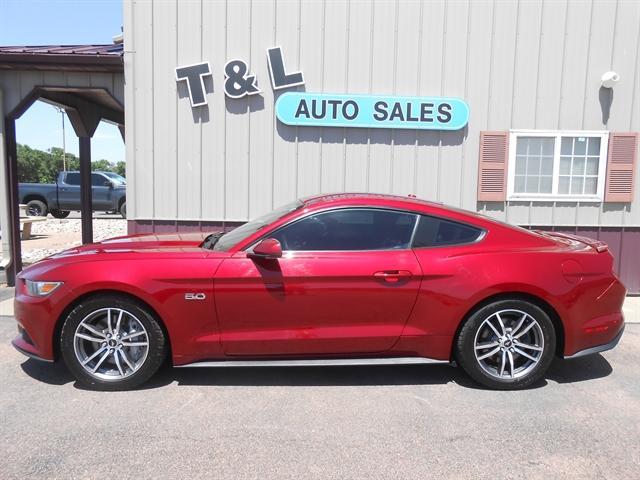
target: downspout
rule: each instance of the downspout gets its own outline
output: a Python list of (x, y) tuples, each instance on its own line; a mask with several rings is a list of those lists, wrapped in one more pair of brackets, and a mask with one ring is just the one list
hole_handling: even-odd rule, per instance
[(6, 284), (6, 274), (7, 268), (13, 263), (12, 255), (11, 242), (12, 228), (9, 220), (10, 216), (9, 207), (10, 207), (9, 196), (7, 187), (8, 183), (7, 161), (6, 150), (6, 139), (4, 117), (4, 102), (2, 89), (0, 89), (0, 229), (2, 233), (2, 258), (0, 261), (0, 281)]

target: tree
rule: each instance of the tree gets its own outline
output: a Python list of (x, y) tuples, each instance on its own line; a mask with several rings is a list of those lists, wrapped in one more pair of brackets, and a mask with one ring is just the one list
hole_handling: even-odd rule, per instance
[[(59, 172), (63, 170), (63, 152), (61, 148), (57, 147), (53, 147), (45, 152), (25, 145), (17, 144), (18, 181), (22, 183), (55, 183)], [(126, 172), (125, 168), (126, 164), (122, 161), (114, 163), (104, 159), (92, 162), (91, 170), (96, 171), (105, 171), (114, 172), (124, 176)], [(67, 170), (75, 171), (79, 170), (79, 159), (76, 155), (67, 152), (65, 156)]]

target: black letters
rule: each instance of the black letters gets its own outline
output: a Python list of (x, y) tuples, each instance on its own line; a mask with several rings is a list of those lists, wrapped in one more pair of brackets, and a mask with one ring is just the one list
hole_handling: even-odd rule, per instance
[(204, 80), (204, 76), (211, 75), (210, 67), (208, 62), (176, 68), (176, 81), (186, 80), (188, 89), (189, 96), (192, 107), (200, 106), (207, 104), (205, 93)]
[(393, 120), (398, 117), (401, 121), (404, 121), (404, 116), (401, 105), (399, 102), (395, 102), (392, 111), (389, 117), (389, 120)]
[(322, 109), (320, 113), (319, 114), (316, 108), (317, 104), (317, 100), (313, 99), (312, 102), (312, 114), (313, 118), (318, 119), (323, 119), (326, 113), (326, 105), (324, 100), (320, 101), (320, 102)]
[(451, 119), (451, 105), (447, 103), (443, 103), (438, 106), (438, 114), (437, 118), (439, 122), (444, 123), (448, 123)]
[(287, 74), (284, 63), (281, 47), (274, 47), (267, 50), (267, 56), (268, 64), (272, 85), (274, 90), (305, 84), (302, 72), (298, 72)]
[(374, 104), (374, 110), (377, 112), (373, 114), (374, 119), (380, 121), (384, 121), (387, 119), (388, 113), (386, 110), (388, 108), (388, 104), (383, 101), (379, 101)]
[(421, 106), (420, 120), (423, 122), (427, 122), (429, 123), (433, 122), (433, 117), (432, 119), (433, 111), (433, 103), (422, 103)]
[[(349, 101), (344, 102), (342, 109), (342, 114), (344, 118), (348, 120), (352, 120), (356, 118), (357, 117), (359, 112), (359, 108), (356, 102), (352, 100), (347, 100)], [(348, 106), (353, 106), (353, 112), (350, 116), (347, 112), (347, 107), (350, 107)]]
[(252, 95), (260, 93), (260, 91), (257, 87), (257, 83), (256, 76), (252, 75), (248, 75), (248, 66), (243, 60), (230, 60), (225, 66), (225, 75), (226, 79), (224, 85), (226, 95), (232, 98), (240, 98), (246, 95)]
[(297, 109), (295, 113), (295, 118), (299, 118), (302, 114), (303, 115), (307, 118), (309, 118), (309, 112), (307, 104), (305, 99), (302, 99), (299, 104)]
[(412, 104), (411, 102), (407, 102), (407, 115), (406, 120), (408, 121), (415, 122), (419, 121), (419, 118), (411, 115), (412, 111)]
[(339, 100), (328, 100), (327, 103), (333, 107), (331, 117), (332, 115), (332, 119), (336, 119), (337, 117), (337, 106), (341, 104), (341, 101)]

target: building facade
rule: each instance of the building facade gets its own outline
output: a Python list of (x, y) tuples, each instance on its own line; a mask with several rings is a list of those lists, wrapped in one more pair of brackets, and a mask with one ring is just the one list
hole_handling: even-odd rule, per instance
[[(636, 179), (640, 104), (640, 3), (631, 0), (537, 1), (188, 1), (166, 0), (153, 2), (124, 0), (125, 107), (129, 232), (168, 231), (234, 226), (293, 199), (323, 192), (357, 191), (408, 194), (472, 210), (526, 227), (572, 231), (603, 239), (616, 254), (618, 271), (632, 292), (640, 292), (640, 184)], [(370, 106), (373, 116), (360, 122), (356, 114), (364, 116)]]

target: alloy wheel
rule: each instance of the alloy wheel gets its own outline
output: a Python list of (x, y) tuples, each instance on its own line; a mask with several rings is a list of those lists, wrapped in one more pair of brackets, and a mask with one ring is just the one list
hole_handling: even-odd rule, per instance
[(130, 376), (139, 370), (145, 362), (149, 351), (149, 336), (146, 330), (138, 318), (130, 312), (116, 307), (98, 309), (86, 316), (79, 324), (74, 333), (74, 350), (76, 358), (80, 364), (88, 374), (98, 379), (116, 381)]
[(509, 309), (493, 313), (482, 322), (476, 333), (474, 343), (475, 358), (482, 369), (492, 377), (502, 380), (517, 379), (525, 376), (535, 369), (543, 356), (544, 348), (544, 337), (540, 323), (528, 313), (519, 310)]

